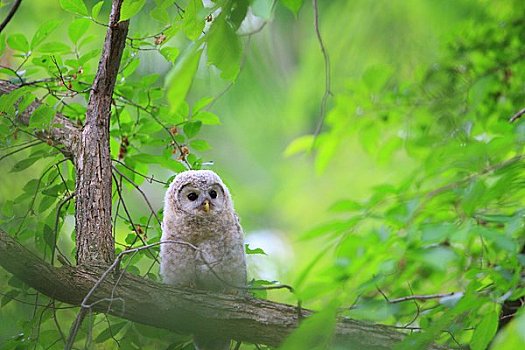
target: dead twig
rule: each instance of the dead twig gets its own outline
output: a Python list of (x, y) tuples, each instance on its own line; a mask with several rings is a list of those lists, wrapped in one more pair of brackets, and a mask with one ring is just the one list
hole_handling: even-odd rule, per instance
[(321, 103), (320, 112), (320, 118), (316, 129), (314, 133), (314, 140), (319, 135), (323, 126), (326, 115), (326, 107), (328, 99), (332, 94), (331, 89), (331, 68), (329, 56), (320, 32), (319, 25), (319, 17), (318, 0), (312, 0), (312, 2), (314, 13), (314, 25), (316, 36), (323, 55), (324, 60), (325, 72), (325, 89)]
[(0, 25), (0, 34), (3, 30), (12, 19), (15, 14), (17, 11), (22, 1), (23, 0), (16, 0), (12, 7), (7, 16), (4, 20)]
[(379, 292), (388, 303), (393, 304), (408, 301), (417, 300), (422, 301), (434, 299), (438, 299), (462, 294), (461, 292), (456, 292), (442, 293), (423, 295), (411, 295), (394, 299), (390, 299), (380, 288), (376, 286), (377, 291)]

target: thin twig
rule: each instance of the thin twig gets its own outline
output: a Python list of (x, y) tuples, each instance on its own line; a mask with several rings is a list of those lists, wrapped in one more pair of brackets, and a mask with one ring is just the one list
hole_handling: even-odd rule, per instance
[[(405, 324), (405, 327), (408, 327), (412, 325), (418, 318), (421, 312), (421, 309), (418, 302), (416, 301), (419, 299), (412, 299), (416, 307), (416, 313), (413, 318), (409, 322)], [(413, 297), (413, 290), (410, 284), (410, 283), (408, 285), (411, 293)]]
[(458, 294), (462, 294), (458, 292), (451, 292), (449, 293), (430, 294), (428, 295), (413, 295), (389, 300), (389, 303), (393, 303), (391, 304), (403, 302), (411, 300), (425, 300), (438, 299), (446, 297), (449, 297)]
[(58, 341), (62, 340), (64, 344), (64, 346), (67, 342), (67, 339), (66, 339), (61, 327), (59, 323), (57, 318), (57, 314), (55, 305), (55, 301), (54, 299), (51, 303), (52, 307), (53, 316), (52, 316), (56, 327), (60, 335), (60, 339)]
[[(215, 96), (213, 98), (211, 102), (206, 106), (205, 110), (210, 110), (214, 104), (232, 88), (235, 82), (235, 80), (229, 83), (226, 87)], [(250, 34), (245, 45), (245, 48), (243, 52), (243, 57), (242, 57), (239, 69), (239, 73), (236, 78), (237, 81), (237, 79), (244, 67), (247, 59), (249, 48), (250, 50), (250, 46), (252, 35), (253, 34)]]
[(106, 313), (105, 318), (105, 319), (107, 323), (107, 329), (109, 330), (110, 336), (114, 341), (117, 345), (117, 349), (118, 347), (120, 350), (120, 345), (119, 341), (115, 338), (115, 334), (113, 334), (113, 332), (111, 328), (111, 324), (107, 315)]
[(37, 183), (34, 195), (33, 195), (31, 203), (29, 208), (25, 214), (22, 218), (22, 220), (15, 234), (15, 238), (20, 233), (26, 220), (29, 215), (29, 214), (33, 212), (33, 208), (42, 182), (44, 177), (54, 166), (66, 161), (68, 159), (62, 159), (45, 170), (41, 175)]
[(438, 299), (446, 297), (455, 296), (453, 295), (462, 294), (459, 292), (455, 292), (443, 293), (424, 295), (412, 295), (394, 299), (390, 299), (380, 290), (382, 289), (377, 288), (380, 294), (384, 297), (387, 302), (392, 304), (399, 303), (407, 301), (417, 300), (422, 301), (434, 299)]
[(82, 307), (79, 312), (71, 328), (64, 350), (72, 350), (75, 339), (78, 332), (86, 315), (90, 308), (86, 308)]
[(314, 13), (314, 26), (317, 39), (323, 55), (325, 68), (325, 89), (321, 104), (320, 111), (320, 118), (316, 129), (314, 133), (314, 140), (319, 135), (323, 126), (326, 114), (326, 109), (327, 101), (330, 95), (332, 95), (331, 88), (331, 68), (330, 63), (329, 56), (322, 38), (319, 27), (319, 17), (318, 0), (312, 0), (313, 7)]
[(0, 34), (3, 30), (12, 19), (15, 14), (17, 11), (20, 5), (22, 0), (16, 0), (12, 7), (7, 16), (4, 20), (0, 25)]
[(5, 69), (11, 72), (16, 75), (16, 76), (20, 81), (20, 86), (26, 85), (24, 84), (24, 80), (23, 78), (17, 71), (10, 67), (6, 66), (0, 65), (0, 69), (1, 68)]
[(512, 123), (516, 121), (518, 119), (522, 117), (525, 113), (525, 108), (523, 108), (512, 116), (509, 120), (510, 123)]
[[(141, 237), (137, 228), (128, 210), (124, 200), (123, 197), (121, 190), (121, 185), (117, 180), (116, 176), (113, 173), (112, 175), (116, 185), (117, 192), (122, 204), (122, 206), (131, 225), (135, 233), (137, 238), (139, 238), (143, 245), (145, 246), (147, 245), (143, 238)], [(152, 254), (153, 259), (155, 259), (158, 263), (158, 261), (154, 255)], [(135, 243), (134, 241), (132, 245)], [(122, 180), (122, 175), (121, 178)]]
[[(178, 149), (181, 155), (184, 155), (184, 153), (181, 145), (179, 144), (170, 130), (170, 128), (165, 125), (155, 114), (152, 110), (151, 112), (147, 107), (144, 107), (134, 102), (123, 95), (118, 94), (115, 90), (114, 94), (123, 102), (127, 104), (135, 107), (149, 114), (154, 120), (158, 124), (167, 132), (172, 141), (173, 145)], [(190, 165), (185, 156), (181, 160), (187, 167), (190, 171), (192, 169), (191, 164)]]
[(0, 156), (0, 161), (25, 149), (30, 148), (39, 144), (43, 142), (44, 141), (38, 140), (35, 141), (17, 149), (5, 154), (5, 155)]
[[(30, 302), (19, 299), (15, 297), (9, 297), (10, 299), (8, 300), (12, 300), (22, 304), (34, 306), (45, 307), (47, 306), (44, 304), (35, 304), (35, 302)], [(70, 309), (76, 308), (76, 306), (69, 306), (59, 307), (53, 306), (53, 308), (57, 310)], [(6, 297), (9, 295), (0, 291), (0, 295)]]
[(65, 88), (69, 91), (75, 94), (79, 94), (89, 92), (92, 88), (91, 86), (86, 88), (86, 89), (79, 91), (75, 90), (69, 86), (72, 82), (66, 82), (63, 75), (60, 67), (55, 57), (56, 56), (51, 56), (51, 59), (58, 71), (59, 76), (57, 77), (62, 83)]
[(75, 194), (71, 193), (63, 199), (59, 204), (57, 208), (56, 216), (55, 221), (53, 241), (54, 243), (52, 248), (51, 257), (51, 262), (52, 266), (54, 263), (55, 253), (55, 248), (66, 262), (67, 260), (69, 264), (71, 267), (71, 265), (65, 255), (64, 255), (57, 246), (58, 234), (59, 227), (58, 229), (59, 223), (60, 215), (62, 207), (67, 203), (73, 198)]
[(112, 159), (112, 161), (116, 162), (123, 166), (127, 169), (136, 174), (142, 177), (147, 181), (150, 183), (154, 182), (165, 185), (169, 185), (169, 183), (167, 182), (155, 179), (153, 175), (152, 176), (148, 176), (141, 173), (132, 168), (123, 162), (117, 159)]
[(136, 188), (137, 191), (141, 194), (153, 215), (154, 215), (160, 227), (161, 221), (157, 215), (156, 211), (153, 208), (148, 198), (144, 192), (140, 188), (136, 183), (125, 175), (119, 170), (114, 166), (113, 165), (113, 169), (123, 178)]

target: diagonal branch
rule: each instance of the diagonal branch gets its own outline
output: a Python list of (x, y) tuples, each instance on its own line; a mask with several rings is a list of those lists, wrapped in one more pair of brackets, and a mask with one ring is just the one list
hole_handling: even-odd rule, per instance
[[(64, 266), (60, 268), (54, 267), (33, 254), (0, 229), (0, 265), (28, 285), (50, 297), (63, 302), (79, 306), (91, 290), (90, 300), (96, 301), (91, 303), (92, 311), (107, 313), (136, 322), (181, 333), (192, 333), (197, 330), (219, 333), (240, 341), (277, 346), (298, 326), (299, 316), (295, 306), (263, 300), (196, 290), (179, 289), (126, 273), (120, 273), (116, 276), (111, 274), (101, 280), (101, 276), (106, 269), (98, 267), (78, 267)], [(341, 317), (337, 322), (335, 339), (337, 343), (352, 344), (352, 348), (390, 349), (404, 338), (404, 334), (387, 326), (370, 324)], [(308, 317), (312, 315), (312, 311), (301, 309), (301, 317)], [(430, 349), (441, 349), (433, 345)]]

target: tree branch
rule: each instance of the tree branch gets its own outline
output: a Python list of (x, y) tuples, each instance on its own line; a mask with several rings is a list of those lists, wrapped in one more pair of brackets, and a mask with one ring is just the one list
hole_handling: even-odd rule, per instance
[[(64, 155), (68, 158), (73, 159), (77, 151), (77, 149), (80, 139), (80, 128), (59, 112), (54, 117), (50, 128), (41, 130), (36, 132), (35, 136), (39, 139), (45, 142), (51, 142), (51, 145), (59, 148)], [(34, 111), (41, 105), (41, 101), (35, 100), (25, 111), (18, 116), (16, 122), (26, 126), (29, 125), (30, 118)], [(23, 87), (4, 80), (0, 80), (0, 94), (7, 94), (17, 89)]]
[(3, 30), (11, 20), (15, 14), (19, 7), (22, 1), (23, 0), (15, 0), (15, 2), (10, 10), (8, 14), (4, 20), (0, 25), (0, 34)]
[[(277, 346), (298, 326), (299, 318), (296, 307), (270, 301), (215, 293), (197, 290), (180, 289), (122, 272), (115, 276), (111, 275), (100, 281), (105, 268), (83, 266), (75, 268), (70, 266), (54, 267), (33, 254), (6, 233), (0, 229), (0, 265), (21, 280), (33, 288), (52, 298), (73, 305), (80, 305), (91, 290), (91, 309), (96, 312), (103, 312), (136, 322), (181, 333), (192, 333), (197, 330), (225, 335), (239, 341)], [(387, 326), (370, 324), (364, 322), (339, 318), (334, 341), (341, 343), (351, 343), (357, 348), (389, 349), (404, 338), (404, 334)], [(302, 317), (309, 317), (313, 311), (302, 309)], [(92, 288), (98, 283), (97, 289)]]

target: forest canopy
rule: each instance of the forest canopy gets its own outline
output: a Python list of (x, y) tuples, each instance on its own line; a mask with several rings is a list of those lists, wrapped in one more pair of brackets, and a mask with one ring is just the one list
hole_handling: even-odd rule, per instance
[[(79, 168), (75, 160), (77, 136), (89, 122), (95, 88), (104, 84), (98, 65), (110, 30), (127, 26), (107, 103), (108, 117), (110, 232), (115, 248), (99, 262), (109, 265), (119, 253), (150, 244), (155, 246), (122, 256), (119, 270), (159, 283), (158, 256), (164, 192), (176, 173), (189, 169), (211, 169), (220, 174), (229, 187), (245, 232), (250, 284), (253, 297), (291, 305), (298, 310), (298, 327), (281, 342), (239, 343), (240, 349), (347, 349), (337, 338), (346, 321), (386, 326), (366, 330), (394, 336), (397, 349), (424, 349), (434, 346), (457, 349), (515, 349), (525, 345), (524, 284), (525, 251), (524, 218), (525, 117), (525, 2), (517, 0), (488, 1), (381, 1), (224, 0), (210, 1), (124, 0), (116, 23), (108, 22), (112, 1), (72, 0), (28, 2), (2, 0), (0, 4), (0, 20), (6, 24), (0, 35), (0, 231), (52, 266), (69, 268), (79, 264), (78, 228)], [(0, 256), (0, 349), (64, 349), (82, 307), (53, 299), (10, 271)], [(72, 340), (76, 349), (193, 349), (190, 336), (102, 312), (89, 312)]]

